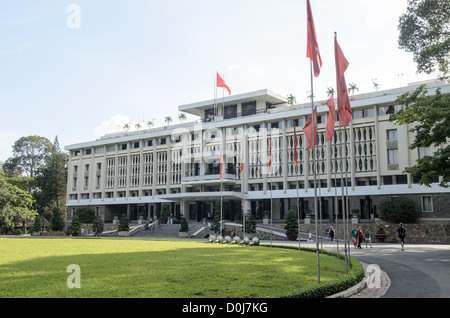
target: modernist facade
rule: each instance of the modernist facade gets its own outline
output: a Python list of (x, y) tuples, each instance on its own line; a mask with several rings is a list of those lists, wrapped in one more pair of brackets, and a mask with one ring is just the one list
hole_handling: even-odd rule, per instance
[[(288, 105), (287, 99), (269, 90), (263, 90), (180, 106), (178, 111), (196, 115), (200, 118), (194, 122), (130, 132), (109, 134), (97, 140), (66, 146), (69, 154), (67, 201), (69, 218), (77, 207), (90, 206), (109, 223), (115, 215), (127, 214), (129, 221), (137, 220), (140, 215), (158, 217), (163, 203), (169, 204), (172, 213), (185, 216), (189, 219), (199, 221), (213, 214), (215, 201), (221, 200), (224, 220), (239, 221), (243, 211), (254, 213), (257, 219), (261, 219), (266, 211), (271, 211), (274, 222), (282, 222), (290, 208), (299, 211), (301, 221), (314, 206), (314, 183), (313, 162), (316, 167), (316, 193), (321, 219), (325, 222), (342, 218), (343, 202), (348, 202), (348, 211), (358, 210), (361, 220), (368, 222), (378, 217), (378, 205), (386, 197), (404, 195), (413, 199), (422, 219), (441, 219), (450, 218), (449, 206), (450, 190), (438, 186), (439, 179), (431, 187), (419, 186), (413, 176), (403, 173), (404, 168), (412, 165), (422, 156), (432, 153), (433, 149), (408, 149), (413, 137), (407, 125), (395, 126), (389, 119), (389, 115), (402, 109), (395, 102), (399, 95), (415, 89), (417, 85), (350, 97), (354, 118), (346, 129), (340, 128), (337, 119), (334, 137), (328, 143), (324, 139), (329, 107), (317, 100), (318, 144), (315, 149), (316, 157), (312, 159), (312, 150), (306, 151), (308, 141), (302, 129), (311, 113), (311, 104)], [(443, 94), (450, 94), (450, 82), (429, 82), (431, 95), (439, 86)], [(297, 151), (298, 165), (294, 166), (294, 151)], [(294, 128), (297, 141), (297, 150), (294, 146)], [(272, 159), (270, 173), (268, 168), (270, 154)]]

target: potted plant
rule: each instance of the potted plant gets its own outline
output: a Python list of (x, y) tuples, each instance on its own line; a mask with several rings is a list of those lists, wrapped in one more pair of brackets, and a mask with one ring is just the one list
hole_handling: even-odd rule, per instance
[(290, 209), (287, 214), (285, 227), (286, 233), (288, 240), (294, 241), (297, 239), (298, 235), (298, 223), (296, 214), (294, 210)]
[(80, 227), (79, 215), (75, 215), (72, 217), (72, 221), (69, 227), (70, 232), (72, 236), (78, 236), (79, 231)]
[(144, 214), (142, 211), (139, 215), (138, 224), (142, 224), (144, 219)]
[(182, 217), (181, 222), (181, 226), (179, 232), (179, 237), (186, 238), (188, 237), (189, 227), (188, 228), (188, 223), (185, 217)]
[(384, 243), (387, 236), (385, 229), (382, 227), (380, 227), (375, 235), (374, 235), (377, 240), (377, 242), (382, 243)]
[(164, 203), (161, 206), (161, 210), (160, 219), (162, 224), (166, 224), (169, 216), (169, 212), (168, 205)]
[(127, 216), (126, 214), (122, 214), (122, 215), (119, 222), (118, 229), (118, 235), (121, 236), (129, 236), (129, 228)]

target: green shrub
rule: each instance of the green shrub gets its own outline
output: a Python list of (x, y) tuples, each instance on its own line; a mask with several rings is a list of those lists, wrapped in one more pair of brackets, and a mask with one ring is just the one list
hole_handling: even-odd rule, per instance
[(119, 222), (118, 229), (120, 231), (129, 231), (129, 226), (127, 216), (126, 214), (122, 214)]
[(161, 208), (160, 219), (164, 221), (167, 221), (170, 213), (169, 212), (169, 208), (167, 204), (163, 203), (161, 206)]
[(33, 232), (40, 232), (41, 230), (41, 222), (40, 217), (41, 216), (37, 215), (34, 222), (32, 229)]
[(99, 234), (103, 232), (104, 228), (104, 224), (102, 218), (100, 216), (96, 216), (94, 219), (92, 227), (92, 228), (95, 233), (95, 229), (97, 229), (97, 231)]
[(393, 223), (415, 223), (419, 215), (413, 201), (405, 197), (398, 196), (388, 198), (381, 202), (379, 206), (380, 215), (380, 219), (386, 222)]
[(286, 226), (285, 224), (286, 235), (298, 235), (298, 223), (296, 214), (294, 210), (290, 209), (288, 212), (286, 219)]
[(245, 229), (246, 233), (256, 233), (256, 221), (254, 216), (250, 209), (248, 211), (245, 217), (246, 219), (245, 225)]
[(182, 217), (181, 222), (181, 226), (179, 231), (182, 232), (188, 232), (189, 230), (188, 222), (187, 221), (185, 217)]
[(86, 207), (79, 207), (81, 208), (77, 208), (74, 214), (74, 215), (78, 215), (80, 223), (93, 223), (95, 217), (95, 213), (93, 209)]
[(72, 221), (70, 225), (69, 229), (71, 233), (76, 233), (78, 232), (80, 228), (80, 224), (79, 217), (78, 215), (74, 215), (72, 218)]

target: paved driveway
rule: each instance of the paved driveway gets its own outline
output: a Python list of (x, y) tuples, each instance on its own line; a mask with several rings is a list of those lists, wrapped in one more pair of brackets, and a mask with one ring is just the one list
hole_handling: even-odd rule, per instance
[[(372, 243), (373, 248), (366, 248), (363, 242), (363, 249), (355, 249), (351, 245), (350, 254), (359, 260), (369, 265), (374, 264), (379, 265), (381, 269), (387, 274), (390, 280), (390, 286), (382, 298), (450, 298), (450, 245), (442, 245), (406, 244), (403, 252), (399, 244), (387, 243)], [(337, 251), (336, 243), (330, 244), (328, 240), (324, 240), (323, 249)], [(298, 246), (298, 242), (283, 242), (279, 241), (273, 243), (278, 244)], [(305, 243), (301, 242), (301, 246), (316, 248), (316, 243)], [(339, 242), (339, 251), (343, 254), (343, 243)], [(271, 243), (264, 241), (266, 245)]]

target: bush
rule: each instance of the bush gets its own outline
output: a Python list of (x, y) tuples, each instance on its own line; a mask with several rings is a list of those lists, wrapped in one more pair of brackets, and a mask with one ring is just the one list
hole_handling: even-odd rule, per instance
[(290, 209), (288, 212), (286, 219), (286, 226), (285, 224), (286, 235), (298, 235), (298, 223), (296, 214), (294, 210)]
[(179, 231), (182, 232), (188, 232), (189, 230), (188, 223), (185, 217), (182, 217), (181, 222), (181, 227)]
[(170, 213), (169, 212), (169, 208), (167, 204), (163, 203), (161, 206), (160, 220), (161, 219), (163, 221), (167, 221)]
[(104, 224), (101, 217), (100, 216), (96, 216), (94, 219), (93, 223), (92, 228), (95, 234), (95, 229), (97, 229), (97, 231), (100, 235), (103, 232), (104, 228)]
[(78, 215), (74, 215), (72, 218), (72, 221), (70, 225), (69, 229), (71, 233), (78, 233), (78, 232), (80, 228), (80, 224), (79, 217)]
[(51, 225), (52, 231), (62, 231), (64, 228), (64, 224), (62, 214), (59, 208), (57, 207), (52, 208)]
[(35, 219), (34, 226), (33, 224), (32, 231), (35, 232), (40, 232), (41, 230), (41, 223), (39, 215), (37, 215)]
[(79, 207), (81, 208), (77, 208), (74, 214), (74, 215), (78, 215), (80, 223), (93, 223), (95, 216), (95, 212), (91, 208), (85, 207)]
[(126, 214), (122, 214), (119, 222), (118, 229), (120, 231), (129, 231), (129, 228), (127, 216)]
[(379, 206), (380, 215), (380, 219), (386, 222), (393, 223), (415, 223), (419, 215), (413, 202), (409, 198), (398, 196), (400, 197), (392, 197), (388, 198), (381, 202)]
[(254, 216), (250, 209), (248, 211), (245, 217), (246, 219), (245, 225), (245, 229), (246, 233), (253, 234), (251, 233), (256, 233), (256, 221)]

